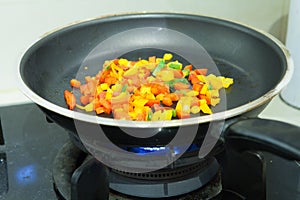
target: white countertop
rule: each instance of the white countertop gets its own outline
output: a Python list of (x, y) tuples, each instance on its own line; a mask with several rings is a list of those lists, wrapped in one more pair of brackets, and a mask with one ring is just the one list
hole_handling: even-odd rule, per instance
[(284, 102), (282, 100), (278, 95), (277, 97), (275, 97), (263, 111), (259, 116), (259, 117), (264, 118), (278, 120), (288, 123), (294, 124), (295, 125), (300, 126), (300, 110), (295, 108), (288, 105)]
[[(275, 2), (271, 0), (259, 1), (261, 0), (254, 0), (248, 4), (231, 0), (222, 1), (214, 0), (209, 1), (199, 0), (186, 0), (183, 4), (181, 0), (167, 0), (163, 1), (155, 0), (147, 0), (143, 1), (135, 0), (129, 0), (125, 2), (124, 0), (107, 1), (95, 0), (80, 1), (62, 0), (45, 1), (33, 0), (0, 0), (0, 21), (3, 28), (0, 33), (0, 50), (1, 54), (0, 65), (1, 72), (0, 77), (1, 82), (0, 87), (0, 106), (4, 106), (32, 102), (19, 91), (16, 79), (17, 69), (22, 56), (27, 49), (45, 33), (54, 29), (75, 21), (114, 13), (120, 13), (142, 11), (156, 11), (181, 12), (219, 16), (243, 22), (273, 33), (283, 39), (285, 35), (284, 30), (285, 26), (279, 23), (281, 18), (285, 16), (287, 12), (288, 3), (284, 0), (279, 0)], [(276, 97), (264, 111), (260, 116), (266, 118), (278, 119), (284, 121), (296, 124), (300, 124), (300, 111), (292, 108), (283, 103), (279, 97)], [(255, 12), (258, 8), (262, 12)]]
[[(109, 14), (146, 11), (153, 12), (178, 12), (209, 15), (217, 16), (240, 21), (270, 32), (280, 38), (284, 38), (286, 30), (286, 24), (281, 20), (288, 12), (288, 1), (284, 0), (266, 0), (262, 1), (258, 0), (254, 0), (249, 3), (233, 0), (223, 0), (225, 1), (213, 0), (209, 1), (203, 0), (184, 0), (166, 0), (162, 1), (158, 0), (127, 0), (129, 1), (119, 0), (110, 1), (104, 0), (88, 0), (84, 1), (74, 0), (0, 0), (0, 22), (2, 28), (0, 32), (0, 50), (1, 54), (0, 65), (0, 78), (1, 82), (0, 87), (0, 106), (22, 103), (30, 101), (18, 90), (16, 76), (20, 60), (26, 50), (45, 33), (72, 22), (104, 15)], [(256, 12), (259, 8), (261, 12)], [(254, 11), (257, 14), (253, 15)]]

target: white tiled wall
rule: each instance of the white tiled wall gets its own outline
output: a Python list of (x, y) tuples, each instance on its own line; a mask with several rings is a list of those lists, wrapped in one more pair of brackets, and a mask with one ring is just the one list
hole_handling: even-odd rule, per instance
[(269, 32), (283, 41), (285, 40), (287, 16), (289, 7), (289, 0), (254, 0), (250, 1), (244, 0), (79, 0), (0, 0), (0, 53), (1, 57), (0, 62), (0, 105), (4, 105), (28, 101), (17, 89), (16, 79), (17, 67), (21, 57), (25, 50), (44, 33), (55, 28), (77, 20), (108, 14), (141, 11), (170, 11), (212, 15), (240, 21), (251, 25)]

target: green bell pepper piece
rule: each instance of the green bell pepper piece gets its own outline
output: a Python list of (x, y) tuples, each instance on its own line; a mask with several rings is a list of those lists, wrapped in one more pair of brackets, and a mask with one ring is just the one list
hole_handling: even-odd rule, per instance
[(165, 66), (165, 62), (163, 60), (159, 62), (157, 66), (153, 71), (153, 73), (152, 71), (153, 76), (157, 76), (156, 75), (160, 70), (161, 72), (161, 69)]

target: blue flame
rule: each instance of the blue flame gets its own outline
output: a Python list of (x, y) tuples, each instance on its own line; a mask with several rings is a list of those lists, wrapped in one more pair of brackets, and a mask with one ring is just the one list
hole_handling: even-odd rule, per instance
[(28, 165), (18, 169), (16, 173), (16, 179), (18, 183), (24, 185), (32, 183), (36, 180), (36, 175), (37, 177), (36, 170), (36, 166), (34, 165)]
[[(128, 150), (128, 151), (139, 154), (139, 155), (143, 155), (148, 153), (157, 152), (162, 152), (170, 151), (170, 147), (131, 147), (126, 149)], [(187, 152), (190, 152), (199, 149), (198, 145), (194, 144), (192, 144), (187, 150)], [(184, 147), (173, 147), (173, 151), (175, 155), (182, 153), (182, 150), (180, 150)]]

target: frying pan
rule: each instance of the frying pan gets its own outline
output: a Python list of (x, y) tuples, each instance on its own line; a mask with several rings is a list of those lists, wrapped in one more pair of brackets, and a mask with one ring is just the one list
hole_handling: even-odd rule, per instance
[[(300, 160), (300, 146), (298, 142), (300, 138), (300, 128), (281, 122), (255, 118), (265, 107), (287, 84), (291, 77), (293, 67), (289, 53), (283, 45), (276, 39), (268, 34), (245, 25), (222, 19), (205, 16), (169, 13), (143, 13), (101, 17), (81, 22), (60, 29), (50, 33), (30, 47), (24, 55), (21, 61), (18, 74), (22, 91), (44, 111), (49, 118), (69, 131), (81, 147), (82, 138), (78, 134), (78, 125), (87, 128), (86, 132), (92, 137), (90, 127), (100, 127), (111, 141), (118, 145), (149, 146), (155, 146), (166, 145), (175, 138), (179, 128), (188, 135), (192, 132), (196, 132), (194, 141), (203, 142), (205, 134), (213, 122), (224, 122), (221, 128), (222, 136), (228, 144), (232, 145), (241, 150), (250, 149), (267, 150), (293, 160)], [(96, 116), (81, 112), (68, 110), (63, 97), (63, 90), (70, 89), (69, 80), (75, 77), (82, 77), (86, 75), (91, 75), (101, 69), (101, 64), (93, 52), (102, 52), (101, 56), (111, 60), (118, 56), (124, 56), (130, 59), (158, 54), (168, 51), (195, 65), (204, 54), (211, 59), (204, 64), (215, 66), (216, 72), (234, 79), (236, 83), (228, 90), (222, 92), (225, 96), (222, 107), (211, 115), (203, 115), (181, 120), (174, 120), (166, 122), (141, 122), (117, 121), (106, 116)], [(149, 133), (154, 130), (155, 134), (137, 138), (138, 134)], [(200, 55), (198, 49), (204, 49), (204, 53)], [(137, 134), (127, 134), (125, 129)]]

